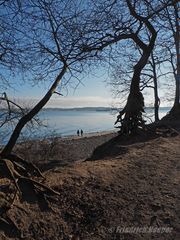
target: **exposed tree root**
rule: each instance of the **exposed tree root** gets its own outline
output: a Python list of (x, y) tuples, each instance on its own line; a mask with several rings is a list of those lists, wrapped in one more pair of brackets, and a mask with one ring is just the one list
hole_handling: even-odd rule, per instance
[[(22, 184), (26, 185), (26, 183), (29, 187), (28, 191), (29, 190), (31, 189), (33, 190), (38, 189), (36, 190), (42, 191), (47, 195), (57, 195), (59, 196), (60, 194), (52, 189), (41, 183), (29, 177), (21, 175), (23, 174), (28, 175), (28, 173), (31, 175), (33, 175), (34, 171), (34, 169), (28, 168), (27, 169), (22, 166), (18, 164), (17, 165), (16, 158), (14, 162), (11, 155), (11, 160), (7, 159), (0, 159), (0, 173), (1, 177), (5, 177), (11, 180), (14, 184), (16, 188), (19, 192), (21, 194), (22, 192), (19, 185)], [(38, 169), (38, 173), (41, 177), (42, 175)], [(37, 168), (35, 168), (35, 173), (37, 173)], [(21, 159), (19, 158), (17, 157), (17, 159)]]
[(170, 122), (163, 120), (162, 120), (158, 122), (155, 122), (146, 126), (146, 128), (149, 132), (153, 132), (161, 136), (175, 137), (176, 136), (180, 134), (180, 131), (176, 129), (176, 125), (175, 127), (171, 126), (172, 124), (173, 126), (174, 122)]
[(0, 178), (4, 178), (9, 179), (14, 186), (15, 187), (13, 195), (10, 200), (6, 196), (8, 193), (5, 193), (0, 190), (0, 194), (2, 197), (0, 203), (0, 229), (8, 236), (13, 236), (20, 237), (20, 231), (14, 222), (7, 215), (8, 211), (13, 205), (18, 194), (20, 201), (34, 202), (38, 203), (41, 210), (45, 211), (50, 210), (54, 210), (50, 206), (50, 202), (53, 200), (57, 201), (56, 197), (61, 196), (58, 192), (52, 189), (41, 182), (37, 181), (37, 176), (44, 180), (44, 178), (39, 169), (32, 164), (27, 162), (21, 158), (15, 155), (9, 155), (4, 158), (2, 156), (0, 159)]
[(6, 195), (6, 193), (2, 192), (0, 192), (0, 226), (0, 230), (4, 232), (4, 234), (8, 236), (9, 237), (18, 237), (20, 240), (21, 236), (21, 232), (19, 228), (17, 226), (11, 219), (7, 214), (8, 212), (11, 208), (14, 203), (16, 197), (17, 191), (16, 189), (13, 196), (10, 200)]
[(19, 171), (21, 171), (21, 174), (27, 176), (35, 176), (44, 178), (44, 177), (38, 168), (32, 163), (26, 161), (20, 157), (14, 154), (10, 154), (6, 156), (6, 158), (14, 162), (12, 163), (15, 164)]
[(135, 131), (136, 133), (138, 128), (142, 128), (145, 126), (145, 122), (143, 119), (142, 114), (144, 111), (144, 100), (143, 96), (141, 92), (138, 93), (140, 94), (134, 95), (130, 95), (129, 97), (126, 105), (122, 111), (120, 111), (116, 121), (115, 124), (120, 123), (121, 125), (116, 128), (120, 128), (119, 134), (126, 134), (128, 135), (134, 133)]
[(180, 103), (179, 105), (173, 106), (173, 107), (170, 111), (166, 116), (164, 116), (162, 120), (165, 121), (179, 121), (180, 119)]
[(22, 239), (21, 235), (21, 231), (20, 230), (12, 220), (6, 215), (5, 217), (0, 217), (0, 229), (9, 237), (18, 237), (18, 239)]

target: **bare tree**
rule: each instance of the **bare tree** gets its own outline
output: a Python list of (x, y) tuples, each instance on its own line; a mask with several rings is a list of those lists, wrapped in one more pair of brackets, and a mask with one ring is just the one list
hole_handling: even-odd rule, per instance
[(135, 5), (132, 4), (131, 1), (127, 0), (127, 4), (130, 12), (133, 17), (140, 23), (140, 27), (144, 26), (149, 32), (151, 36), (148, 44), (144, 43), (139, 36), (140, 28), (138, 30), (134, 35), (133, 33), (133, 39), (136, 44), (141, 48), (142, 54), (138, 62), (134, 67), (134, 70), (130, 88), (130, 92), (126, 105), (122, 111), (118, 115), (116, 123), (120, 122), (121, 123), (120, 132), (128, 134), (134, 132), (132, 131), (136, 131), (138, 127), (142, 127), (144, 125), (144, 121), (142, 118), (142, 113), (144, 110), (144, 99), (142, 94), (140, 90), (140, 79), (141, 73), (143, 69), (147, 63), (150, 56), (152, 52), (154, 47), (157, 34), (156, 31), (152, 25), (149, 20), (149, 17), (145, 17), (138, 14)]
[[(112, 66), (112, 70), (111, 79), (109, 83), (112, 89), (113, 95), (114, 93), (115, 98), (121, 98), (123, 103), (126, 98), (127, 94), (129, 93), (131, 80), (133, 72), (133, 68), (134, 64), (138, 61), (138, 57), (140, 57), (141, 53), (140, 49), (138, 49), (136, 45), (134, 47), (133, 45), (131, 51), (128, 51), (125, 56), (122, 52), (121, 54), (121, 58), (120, 62), (121, 63), (117, 62)], [(164, 72), (163, 74), (159, 65), (166, 60), (162, 59), (161, 54), (159, 55), (158, 56), (159, 52), (152, 52), (147, 64), (144, 68), (141, 74), (140, 85), (140, 91), (144, 93), (145, 95), (144, 91), (148, 89), (152, 89), (154, 93), (154, 117), (155, 121), (159, 121), (159, 111), (160, 99), (158, 95), (158, 83), (161, 77), (164, 76)], [(150, 91), (148, 91), (148, 96), (150, 93)]]
[[(175, 79), (175, 94), (174, 103), (172, 108), (170, 112), (166, 118), (172, 117), (179, 118), (180, 114), (180, 27), (179, 18), (180, 18), (179, 14), (179, 10), (180, 6), (178, 2), (179, 1), (174, 1), (171, 7), (165, 9), (161, 14), (161, 19), (160, 23), (163, 31), (164, 31), (168, 32), (165, 45), (166, 52), (169, 57), (169, 63), (172, 69), (173, 74)], [(165, 22), (164, 23), (163, 25), (161, 21)]]
[[(130, 88), (130, 94), (126, 105), (124, 109), (120, 113), (117, 119), (116, 123), (120, 121), (121, 125), (120, 128), (122, 133), (125, 132), (130, 133), (133, 129), (136, 130), (138, 126), (142, 127), (144, 123), (142, 116), (143, 109), (144, 105), (144, 101), (142, 97), (141, 90), (145, 87), (153, 87), (149, 83), (153, 80), (154, 84), (155, 106), (155, 118), (157, 122), (159, 119), (158, 115), (159, 101), (157, 86), (157, 78), (164, 76), (164, 75), (168, 73), (162, 73), (158, 77), (157, 71), (158, 65), (170, 60), (166, 58), (159, 60), (159, 55), (156, 62), (156, 57), (153, 52), (155, 44), (155, 40), (157, 33), (156, 27), (158, 29), (155, 18), (159, 17), (160, 12), (169, 6), (177, 2), (171, 1), (163, 2), (161, 6), (155, 8), (156, 0), (154, 3), (150, 4), (145, 1), (136, 1), (132, 3), (132, 1), (127, 1), (128, 6), (132, 15), (141, 23), (143, 27), (139, 30), (140, 34), (135, 37), (137, 38), (133, 40), (140, 50), (141, 55), (140, 60), (140, 64), (135, 65), (134, 67), (132, 80)], [(126, 77), (131, 78), (132, 71), (125, 70), (125, 72), (121, 71), (121, 77), (126, 71)], [(145, 72), (146, 66), (149, 62), (151, 69), (150, 73)], [(133, 95), (134, 92), (136, 92), (136, 96), (139, 90), (139, 99)], [(134, 60), (131, 56), (129, 53), (129, 57), (133, 63)], [(140, 8), (138, 8), (138, 4), (140, 4)], [(115, 86), (119, 83), (115, 82)], [(141, 86), (141, 82), (142, 82), (144, 86)], [(149, 19), (152, 19), (150, 24)], [(125, 82), (130, 82), (125, 79)], [(147, 14), (146, 18), (143, 16)], [(130, 96), (132, 100), (130, 102)], [(133, 108), (132, 113), (130, 112)], [(139, 106), (139, 109), (136, 107)], [(130, 125), (130, 128), (127, 126)]]
[[(0, 156), (4, 156), (10, 154), (17, 140), (22, 129), (45, 105), (56, 91), (58, 85), (67, 83), (72, 78), (76, 79), (81, 72), (82, 74), (83, 67), (87, 59), (90, 61), (93, 56), (90, 51), (87, 51), (88, 45), (90, 44), (92, 35), (95, 31), (95, 25), (89, 22), (90, 16), (90, 12), (87, 11), (87, 6), (80, 5), (82, 1), (45, 1), (41, 0), (37, 2), (32, 0), (27, 3), (22, 2), (20, 11), (16, 14), (18, 19), (16, 25), (11, 28), (16, 30), (17, 34), (16, 35), (21, 38), (19, 49), (20, 49), (18, 56), (25, 70), (28, 77), (35, 81), (46, 81), (52, 84), (50, 88), (41, 100), (28, 112), (19, 120), (8, 142), (2, 151)], [(14, 7), (12, 10), (12, 2), (6, 4), (5, 2), (6, 17), (8, 18), (10, 13), (14, 11)], [(15, 62), (11, 60), (8, 64), (13, 63), (9, 66), (8, 71)], [(2, 59), (2, 64), (6, 61)]]

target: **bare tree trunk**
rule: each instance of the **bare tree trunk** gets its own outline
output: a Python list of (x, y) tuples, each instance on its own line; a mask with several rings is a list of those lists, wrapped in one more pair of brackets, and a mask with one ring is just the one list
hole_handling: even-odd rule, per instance
[(175, 3), (174, 6), (174, 10), (176, 22), (176, 27), (174, 33), (174, 37), (176, 50), (177, 64), (177, 73), (175, 75), (175, 81), (176, 85), (175, 96), (174, 104), (170, 112), (171, 115), (171, 112), (174, 116), (177, 115), (177, 116), (180, 115), (180, 31), (179, 16), (179, 12), (178, 3)]
[(30, 113), (28, 113), (21, 118), (17, 124), (8, 142), (2, 151), (0, 155), (3, 156), (9, 155), (12, 151), (22, 130), (27, 123), (31, 120), (32, 120), (35, 115), (44, 107), (51, 97), (55, 91), (59, 83), (64, 75), (66, 71), (67, 66), (65, 65), (64, 65), (61, 71), (55, 80), (51, 87), (44, 97), (37, 103), (33, 109), (28, 112)]
[[(156, 38), (156, 34), (152, 37), (150, 45), (145, 48), (141, 57), (137, 64), (136, 64), (134, 68), (134, 72), (131, 83), (130, 92), (129, 96), (128, 97), (127, 103), (123, 110), (118, 114), (117, 120), (115, 124), (119, 122), (121, 123), (120, 129), (120, 133), (125, 134), (131, 134), (132, 132), (136, 132), (137, 128), (139, 127), (143, 127), (144, 123), (144, 121), (142, 117), (142, 113), (144, 112), (144, 99), (142, 94), (140, 90), (140, 76), (142, 71), (144, 67), (147, 63), (149, 57), (153, 49), (155, 40)], [(124, 119), (122, 118), (123, 116), (124, 114)]]
[(158, 122), (159, 120), (159, 110), (160, 100), (158, 94), (158, 88), (157, 77), (156, 68), (156, 64), (155, 62), (153, 52), (151, 55), (152, 63), (151, 65), (153, 69), (153, 74), (154, 90), (154, 108), (155, 122)]
[[(143, 69), (147, 63), (150, 55), (153, 49), (154, 45), (155, 44), (151, 44), (146, 48), (148, 49), (144, 50), (143, 54), (139, 61), (134, 68), (134, 73), (131, 84), (130, 93), (128, 100), (130, 101), (132, 106), (129, 108), (131, 108), (131, 112), (133, 112), (133, 116), (135, 113), (135, 119), (137, 119), (135, 124), (134, 127), (135, 127), (134, 130), (136, 130), (139, 125), (141, 128), (144, 122), (142, 118), (142, 114), (144, 111), (144, 99), (142, 94), (140, 90), (140, 79), (141, 73)], [(154, 38), (153, 42), (155, 40)], [(128, 102), (127, 105), (128, 107)]]
[(160, 100), (158, 96), (157, 84), (153, 84), (155, 85), (154, 88), (154, 95), (155, 97), (154, 108), (155, 122), (158, 122), (159, 120), (159, 108)]
[(176, 79), (176, 86), (175, 95), (175, 99), (174, 104), (171, 110), (172, 111), (174, 112), (180, 110), (180, 71), (178, 74), (177, 72)]
[(120, 122), (121, 126), (119, 127), (120, 129), (120, 133), (123, 134), (130, 134), (137, 131), (138, 127), (142, 128), (145, 122), (143, 119), (142, 114), (144, 111), (144, 99), (142, 94), (140, 90), (140, 79), (141, 73), (143, 69), (147, 63), (150, 56), (154, 48), (155, 43), (157, 35), (157, 34), (154, 28), (148, 20), (141, 17), (137, 15), (129, 1), (127, 1), (132, 15), (141, 21), (146, 25), (149, 30), (151, 34), (149, 45), (144, 44), (138, 36), (136, 35), (133, 36), (133, 39), (140, 48), (142, 49), (143, 53), (140, 59), (136, 65), (134, 67), (134, 72), (131, 83), (130, 92), (126, 105), (122, 111), (118, 115), (116, 123)]
[(175, 39), (176, 47), (177, 63), (177, 67), (176, 84), (176, 90), (175, 105), (178, 105), (179, 109), (180, 107), (180, 29), (179, 16), (179, 12), (178, 3), (173, 7), (175, 8), (176, 22), (176, 34)]

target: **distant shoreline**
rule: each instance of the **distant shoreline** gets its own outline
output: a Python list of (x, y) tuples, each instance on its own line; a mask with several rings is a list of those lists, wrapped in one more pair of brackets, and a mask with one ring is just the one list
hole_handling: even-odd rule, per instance
[[(95, 111), (119, 111), (124, 108), (120, 107), (122, 108), (110, 107), (74, 107), (66, 108), (68, 107), (64, 108), (50, 107), (44, 107), (42, 110), (42, 111), (45, 110), (66, 111), (92, 111), (90, 110)], [(171, 109), (171, 107), (169, 106), (165, 107), (160, 107), (160, 109)], [(154, 109), (154, 107), (145, 107), (145, 109)]]

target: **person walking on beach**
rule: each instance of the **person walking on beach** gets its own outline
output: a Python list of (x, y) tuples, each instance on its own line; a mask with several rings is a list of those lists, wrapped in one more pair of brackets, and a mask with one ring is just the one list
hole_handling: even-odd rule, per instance
[(80, 133), (78, 129), (77, 131), (77, 135), (79, 136), (79, 132)]
[(83, 130), (81, 128), (81, 136), (83, 136)]

